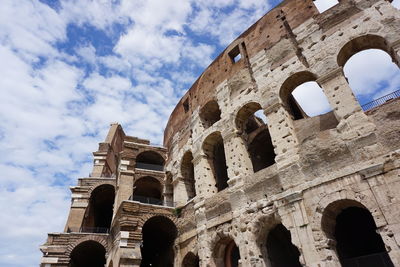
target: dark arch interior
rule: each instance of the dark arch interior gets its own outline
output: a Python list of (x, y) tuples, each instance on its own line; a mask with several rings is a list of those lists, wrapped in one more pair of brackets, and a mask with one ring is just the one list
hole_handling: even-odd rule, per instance
[(163, 171), (163, 167), (165, 162), (163, 157), (159, 154), (157, 152), (151, 151), (146, 151), (139, 154), (136, 159), (136, 168), (148, 169), (160, 171)]
[(248, 145), (248, 149), (252, 163), (254, 172), (256, 172), (274, 164), (276, 155), (274, 149), (270, 135), (266, 125), (262, 126), (264, 127), (258, 129), (258, 131), (253, 132), (249, 137), (250, 141)]
[(106, 253), (105, 249), (102, 245), (97, 242), (93, 241), (85, 241), (74, 248), (71, 254), (69, 266), (72, 267), (104, 267), (105, 263), (106, 263), (105, 254)]
[(300, 253), (297, 247), (292, 244), (290, 232), (281, 224), (278, 224), (275, 228), (270, 231), (267, 238), (267, 251), (270, 263), (272, 267), (301, 267), (299, 260)]
[(99, 232), (106, 231), (106, 229), (110, 228), (113, 213), (113, 209), (115, 194), (114, 186), (110, 185), (101, 185), (94, 190), (91, 195), (90, 200), (89, 206), (83, 223), (82, 232)]
[(233, 240), (231, 240), (226, 247), (225, 252), (225, 266), (228, 267), (239, 267), (240, 253), (239, 249)]
[(218, 191), (220, 191), (228, 187), (228, 178), (226, 160), (223, 141), (222, 137), (218, 136), (220, 137), (214, 145), (213, 148), (213, 157), (212, 155), (213, 163), (213, 167), (215, 174), (217, 182), (216, 184)]
[(181, 170), (182, 175), (184, 179), (186, 189), (188, 197), (188, 199), (191, 199), (196, 196), (195, 185), (194, 171), (194, 167), (193, 162), (192, 164), (193, 158), (192, 153), (189, 151), (184, 154), (182, 161)]
[(142, 230), (143, 242), (141, 249), (142, 258), (141, 267), (173, 267), (174, 261), (174, 257), (173, 244), (175, 239), (177, 235), (177, 231), (176, 227), (172, 221), (165, 217), (160, 216), (156, 216), (148, 220), (144, 225)]
[(228, 179), (226, 160), (223, 141), (222, 136), (218, 133), (214, 133), (209, 136), (205, 140), (203, 145), (203, 149), (207, 157), (213, 173), (216, 180), (216, 185), (218, 192), (228, 187)]
[(156, 179), (154, 177), (149, 176), (141, 178), (135, 182), (134, 187), (133, 196), (133, 200), (140, 201), (140, 202), (157, 204), (159, 203), (153, 203), (154, 201), (158, 202), (161, 201), (162, 197), (161, 189), (162, 189), (161, 183)]
[(336, 248), (340, 260), (343, 266), (361, 266), (366, 267), (381, 266), (385, 267), (394, 266), (389, 257), (386, 251), (385, 246), (381, 237), (376, 231), (376, 225), (371, 214), (367, 209), (358, 207), (350, 207), (345, 209), (337, 216), (334, 236), (337, 242)]
[(256, 172), (274, 164), (276, 155), (274, 149), (271, 138), (269, 132), (268, 127), (262, 119), (256, 115), (257, 111), (261, 110), (261, 106), (256, 103), (250, 103), (243, 107), (238, 113), (236, 121), (238, 128), (242, 134), (242, 137), (246, 143), (249, 155), (252, 162), (254, 172)]
[(185, 267), (199, 267), (200, 265), (200, 261), (198, 256), (191, 252), (187, 253), (182, 262), (182, 266)]
[(203, 106), (200, 111), (200, 117), (203, 124), (205, 128), (207, 128), (213, 125), (213, 124), (221, 119), (221, 112), (218, 104), (214, 99)]

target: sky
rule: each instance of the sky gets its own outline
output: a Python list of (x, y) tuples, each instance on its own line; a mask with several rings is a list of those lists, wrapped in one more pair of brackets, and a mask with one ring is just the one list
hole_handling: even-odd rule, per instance
[[(38, 266), (41, 255), (38, 247), (45, 242), (48, 232), (59, 232), (63, 230), (70, 206), (70, 186), (76, 185), (77, 178), (88, 176), (92, 163), (92, 152), (97, 150), (97, 144), (103, 141), (112, 122), (120, 122), (127, 134), (149, 139), (154, 144), (162, 144), (163, 131), (170, 113), (180, 98), (202, 72), (223, 49), (241, 33), (280, 1), (275, 0), (102, 0), (0, 0), (0, 154), (0, 212), (0, 267)], [(400, 75), (398, 69), (383, 51), (369, 50), (353, 56), (344, 70), (360, 101), (366, 101), (400, 88)], [(306, 84), (295, 91), (295, 96), (309, 115), (321, 114), (330, 108), (319, 88), (312, 84)], [(331, 6), (336, 1), (318, 0), (317, 4), (321, 11)], [(375, 76), (365, 75), (373, 67)], [(393, 5), (400, 6), (400, 0), (396, 0)]]

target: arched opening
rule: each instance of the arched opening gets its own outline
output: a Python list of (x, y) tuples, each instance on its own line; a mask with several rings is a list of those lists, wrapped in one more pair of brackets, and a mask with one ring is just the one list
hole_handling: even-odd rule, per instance
[(106, 260), (105, 255), (106, 251), (104, 247), (99, 243), (95, 241), (86, 241), (81, 243), (72, 250), (70, 258), (69, 267), (104, 267)]
[(163, 157), (158, 153), (153, 151), (147, 151), (140, 153), (136, 158), (136, 164), (135, 168), (147, 169), (152, 170), (159, 171), (163, 171), (164, 169), (164, 165), (165, 161)]
[(218, 104), (217, 101), (213, 100), (207, 103), (201, 108), (200, 113), (200, 118), (204, 127), (208, 128), (221, 119), (221, 112)]
[(337, 216), (334, 236), (337, 243), (336, 247), (339, 258), (343, 266), (363, 266), (367, 267), (380, 266), (394, 266), (389, 257), (386, 251), (385, 246), (381, 237), (376, 231), (377, 231), (376, 225), (370, 212), (366, 209), (358, 207), (350, 207), (345, 209)]
[[(352, 90), (363, 109), (368, 110), (400, 96), (400, 70), (396, 62), (398, 63), (396, 56), (383, 38), (375, 36), (364, 36), (355, 39), (343, 47), (338, 56), (338, 65), (343, 66), (344, 73)], [(364, 41), (367, 43), (359, 43)]]
[(293, 120), (298, 120), (310, 117), (313, 117), (327, 113), (332, 110), (327, 99), (327, 98), (322, 89), (316, 82), (316, 76), (308, 71), (302, 71), (290, 76), (282, 85), (280, 92), (280, 97), (285, 108), (291, 116)]
[(327, 236), (336, 240), (336, 250), (341, 264), (348, 267), (357, 266), (370, 267), (375, 266), (394, 267), (387, 252), (383, 241), (377, 230), (375, 222), (370, 212), (361, 204), (352, 200), (342, 200), (330, 204), (324, 211), (322, 219), (322, 228)]
[(187, 151), (184, 155), (182, 159), (181, 168), (181, 173), (183, 177), (187, 194), (189, 200), (196, 196), (195, 184), (194, 171), (194, 166), (192, 162), (193, 160), (193, 156), (191, 152)]
[(219, 241), (215, 248), (214, 255), (214, 259), (217, 267), (239, 267), (240, 253), (239, 249), (233, 239), (227, 238), (226, 238)]
[(144, 203), (146, 203), (158, 205), (162, 205), (162, 186), (160, 182), (155, 178), (150, 176), (146, 176), (139, 179), (135, 182), (133, 191), (132, 200), (137, 201)]
[(182, 262), (182, 267), (199, 267), (200, 265), (200, 261), (198, 256), (191, 252), (188, 252), (185, 256)]
[(99, 186), (92, 191), (89, 202), (81, 229), (81, 232), (106, 233), (110, 227), (113, 213), (113, 208), (115, 195), (115, 191), (114, 186), (107, 184)]
[(292, 244), (290, 231), (286, 229), (286, 227), (281, 224), (279, 224), (270, 231), (268, 235), (266, 244), (268, 257), (271, 267), (300, 267), (302, 266), (299, 261), (300, 252), (296, 246)]
[(143, 226), (142, 231), (142, 239), (143, 241), (141, 249), (142, 260), (140, 267), (173, 267), (174, 261), (174, 253), (173, 246), (175, 239), (177, 235), (177, 229), (174, 223), (169, 219), (165, 217), (161, 216), (151, 217)]
[(276, 155), (274, 149), (268, 127), (266, 123), (266, 119), (259, 104), (253, 102), (247, 104), (239, 110), (236, 119), (236, 125), (247, 147), (250, 158), (252, 162), (254, 172), (258, 171), (274, 164)]
[(221, 135), (219, 132), (215, 132), (207, 137), (203, 144), (203, 150), (207, 157), (215, 179), (216, 183), (217, 190), (220, 191), (228, 187), (228, 179), (226, 160), (223, 140)]

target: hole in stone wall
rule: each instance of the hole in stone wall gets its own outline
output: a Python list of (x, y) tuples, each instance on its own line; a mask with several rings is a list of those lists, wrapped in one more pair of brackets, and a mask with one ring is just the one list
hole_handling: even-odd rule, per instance
[(226, 160), (223, 141), (222, 137), (220, 133), (214, 133), (209, 136), (205, 140), (203, 145), (203, 149), (206, 154), (216, 182), (216, 186), (218, 191), (220, 191), (228, 187), (228, 179)]
[(320, 13), (324, 13), (323, 12), (338, 4), (340, 2), (337, 0), (314, 0), (314, 3)]
[(377, 231), (376, 225), (370, 212), (366, 209), (358, 207), (350, 207), (343, 210), (336, 218), (336, 224), (334, 234), (337, 243), (336, 247), (339, 258), (343, 266), (361, 266), (365, 267), (382, 266), (388, 267), (390, 266), (394, 266), (391, 261), (381, 237), (376, 231)]
[(189, 107), (190, 108), (188, 99), (186, 99), (183, 103), (183, 105), (185, 113), (189, 111)]
[(141, 254), (142, 256), (141, 267), (173, 267), (174, 263), (174, 253), (173, 246), (175, 239), (177, 235), (177, 229), (174, 223), (169, 219), (165, 217), (161, 216), (155, 216), (150, 219), (143, 225), (142, 232), (143, 245), (141, 247)]
[(93, 241), (85, 241), (77, 246), (73, 249), (70, 257), (70, 261), (68, 266), (73, 267), (85, 267), (89, 266), (94, 267), (104, 267), (106, 262), (105, 255), (106, 251), (104, 247), (100, 243)]
[(188, 199), (189, 200), (196, 196), (195, 186), (194, 167), (193, 162), (192, 164), (193, 158), (191, 151), (187, 151), (184, 155), (182, 160), (181, 171), (182, 177), (183, 175), (186, 191), (187, 191)]
[(238, 62), (241, 58), (240, 49), (239, 50), (239, 45), (238, 45), (234, 47), (228, 54), (232, 62), (233, 63), (234, 63)]
[(225, 253), (225, 266), (228, 267), (239, 267), (240, 253), (239, 249), (233, 240), (226, 246)]
[(221, 119), (221, 112), (218, 104), (217, 101), (213, 100), (211, 101), (210, 101), (201, 108), (200, 113), (200, 118), (205, 128), (208, 128)]
[(271, 267), (301, 267), (299, 260), (300, 253), (297, 247), (292, 244), (291, 239), (290, 231), (285, 228), (282, 224), (279, 224), (271, 230), (268, 235), (267, 240), (267, 252)]
[(267, 124), (267, 120), (259, 104), (254, 102), (247, 104), (239, 110), (236, 120), (236, 124), (247, 147), (250, 158), (252, 162), (254, 172), (258, 171), (274, 164), (276, 156)]

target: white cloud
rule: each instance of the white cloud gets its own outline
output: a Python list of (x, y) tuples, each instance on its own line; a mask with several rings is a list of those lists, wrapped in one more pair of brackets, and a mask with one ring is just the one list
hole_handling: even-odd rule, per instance
[[(398, 66), (392, 62), (391, 57), (385, 52), (381, 50), (371, 49), (356, 54), (348, 60), (344, 68), (344, 72), (349, 81), (349, 83), (352, 89), (358, 97), (369, 96), (371, 100), (384, 94), (400, 89), (400, 71)], [(381, 91), (382, 87), (386, 87), (384, 91)], [(388, 84), (388, 87), (383, 85)]]
[(400, 9), (400, 0), (393, 0), (392, 5), (397, 8)]
[(297, 87), (292, 93), (296, 100), (307, 115), (311, 117), (323, 114), (331, 110), (331, 108), (325, 95), (322, 90), (316, 82), (307, 82)]

